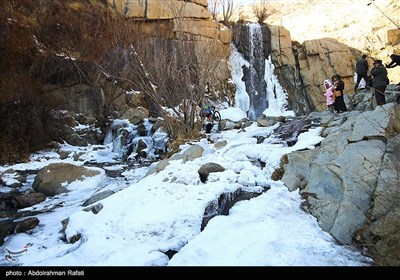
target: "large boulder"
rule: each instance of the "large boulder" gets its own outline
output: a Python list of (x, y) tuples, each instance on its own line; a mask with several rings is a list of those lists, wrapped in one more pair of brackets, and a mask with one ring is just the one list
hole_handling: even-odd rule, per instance
[(325, 98), (323, 95), (324, 90), (323, 85), (324, 80), (332, 77), (333, 74), (339, 74), (345, 82), (345, 93), (350, 93), (354, 85), (353, 76), (356, 60), (349, 46), (339, 42), (336, 39), (328, 38), (304, 41), (302, 48), (298, 50), (299, 56), (300, 74), (303, 82), (303, 86), (307, 89), (307, 96), (313, 107), (320, 111), (326, 109)]
[(81, 166), (65, 163), (53, 163), (41, 169), (36, 176), (32, 186), (36, 192), (40, 192), (48, 196), (53, 196), (62, 193), (68, 192), (67, 188), (65, 187), (65, 183), (70, 183), (76, 180), (80, 180), (86, 177), (90, 177), (95, 176), (100, 174), (100, 171), (91, 169)]

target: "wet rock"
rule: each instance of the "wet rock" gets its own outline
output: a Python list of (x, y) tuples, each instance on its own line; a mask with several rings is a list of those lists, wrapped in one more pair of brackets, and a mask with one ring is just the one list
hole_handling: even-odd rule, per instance
[(43, 193), (37, 192), (33, 192), (35, 193), (30, 193), (23, 195), (13, 197), (11, 202), (14, 206), (15, 208), (19, 208), (19, 209), (28, 207), (39, 203), (42, 202), (46, 199), (46, 197)]
[(137, 152), (137, 156), (141, 158), (146, 158), (147, 156), (147, 152), (145, 150), (148, 148), (146, 142), (144, 140), (140, 139), (139, 140), (137, 143), (137, 147), (136, 152)]
[(165, 123), (165, 121), (161, 119), (157, 119), (151, 129), (151, 132), (154, 133), (158, 130), (158, 129), (163, 127)]
[(137, 130), (138, 128), (138, 135), (143, 137), (147, 135), (146, 127), (142, 122), (140, 125), (139, 123)]
[(131, 123), (136, 125), (140, 123), (144, 118), (148, 118), (149, 116), (149, 111), (144, 108), (139, 108), (135, 109), (131, 108), (127, 110), (122, 116), (123, 119), (128, 119)]
[(64, 242), (66, 243), (70, 243), (72, 244), (81, 239), (81, 233), (77, 233), (68, 239), (65, 232), (68, 226), (69, 222), (69, 218), (67, 218), (61, 221), (62, 226), (62, 230), (60, 231), (61, 235), (60, 239)]
[(4, 237), (8, 235), (13, 233), (15, 229), (16, 225), (11, 219), (8, 219), (0, 221), (0, 247), (4, 242)]
[(311, 126), (311, 120), (307, 119), (295, 119), (287, 121), (274, 130), (274, 134), (278, 134), (279, 138), (287, 142), (288, 146), (293, 146), (297, 141), (297, 139), (298, 135), (308, 130)]
[(76, 233), (78, 234), (73, 235), (68, 241), (70, 244), (73, 244), (81, 239), (81, 233)]
[(18, 196), (22, 194), (19, 192), (12, 192), (10, 193), (0, 193), (0, 210), (11, 209), (15, 208), (15, 207), (12, 202), (13, 198), (16, 196)]
[(67, 158), (68, 158), (68, 157), (70, 153), (70, 151), (60, 150), (57, 152), (59, 155), (61, 160), (63, 160)]

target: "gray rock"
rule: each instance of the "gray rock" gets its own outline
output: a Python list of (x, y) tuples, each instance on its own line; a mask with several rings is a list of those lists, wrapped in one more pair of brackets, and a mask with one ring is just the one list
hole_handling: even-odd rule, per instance
[(236, 123), (229, 120), (224, 119), (220, 121), (218, 125), (219, 130), (222, 131), (231, 130), (235, 128), (236, 124)]
[(399, 106), (394, 103), (388, 103), (383, 106), (379, 106), (373, 111), (367, 111), (362, 113), (357, 117), (353, 132), (349, 138), (349, 141), (352, 142), (360, 141), (364, 139), (379, 138), (377, 137), (385, 138), (388, 133), (400, 133), (400, 122), (398, 121), (400, 118), (400, 110)]
[(288, 163), (283, 165), (284, 169), (284, 174), (281, 180), (288, 187), (289, 191), (293, 191), (299, 188), (302, 190), (307, 183), (307, 179), (309, 176), (310, 168), (310, 164), (315, 158), (318, 153), (318, 149), (302, 151), (295, 153), (291, 153), (287, 155), (287, 159)]
[(175, 160), (179, 160), (183, 159), (183, 155), (181, 154), (173, 154), (169, 159), (165, 159), (159, 162), (153, 167), (148, 171), (144, 177), (157, 173), (165, 169), (170, 163), (170, 161)]
[(115, 192), (111, 190), (107, 190), (97, 193), (94, 194), (94, 195), (84, 202), (82, 206), (87, 206), (97, 202), (114, 194)]
[(199, 145), (195, 144), (187, 149), (183, 152), (183, 162), (192, 161), (197, 158), (199, 158), (203, 155), (204, 149), (204, 148)]
[(69, 151), (60, 150), (57, 152), (59, 155), (61, 160), (68, 158), (68, 157), (71, 152)]
[(226, 146), (227, 145), (227, 141), (225, 140), (221, 140), (217, 141), (215, 144), (214, 142), (214, 146), (216, 149), (220, 149)]
[(157, 173), (165, 169), (165, 167), (171, 164), (169, 163), (170, 159), (165, 159), (159, 162), (152, 168), (148, 171), (144, 177), (146, 177), (153, 174)]
[(92, 212), (93, 214), (97, 214), (103, 209), (103, 205), (99, 203), (98, 204), (87, 207), (83, 209), (82, 210), (86, 212)]

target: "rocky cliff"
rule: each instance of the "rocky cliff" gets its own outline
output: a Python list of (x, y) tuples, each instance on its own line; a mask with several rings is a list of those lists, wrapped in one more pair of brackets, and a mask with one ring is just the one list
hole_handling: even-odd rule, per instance
[[(284, 174), (281, 179), (290, 190), (299, 190), (305, 200), (302, 206), (304, 210), (313, 214), (317, 219), (322, 229), (330, 233), (342, 244), (357, 244), (363, 247), (367, 247), (380, 264), (393, 265), (400, 265), (398, 232), (399, 220), (399, 165), (400, 159), (397, 151), (399, 146), (400, 118), (399, 105), (394, 101), (383, 106), (379, 106), (372, 110), (360, 111), (356, 110), (339, 116), (334, 116), (326, 112), (312, 113), (306, 118), (319, 123), (325, 128), (322, 134), (325, 138), (317, 149), (300, 151), (289, 154), (282, 162)], [(369, 108), (368, 104), (375, 101), (371, 98), (371, 93), (365, 91), (354, 95), (349, 96), (355, 103), (357, 99), (365, 103), (364, 108)], [(400, 87), (391, 86), (387, 101), (393, 101), (392, 95), (399, 94)]]
[(230, 75), (226, 60), (230, 53), (231, 33), (230, 29), (223, 25), (212, 20), (210, 12), (208, 10), (208, 0), (193, 0), (189, 1), (177, 0), (164, 0), (160, 1), (140, 0), (129, 1), (127, 0), (108, 0), (108, 3), (127, 18), (141, 21), (145, 20), (148, 32), (152, 33), (160, 27), (159, 22), (168, 22), (168, 29), (163, 32), (165, 34), (173, 34), (169, 39), (182, 39), (195, 42), (193, 46), (198, 59), (202, 67), (207, 67), (208, 62), (205, 58), (206, 54), (205, 49), (214, 49), (215, 61), (221, 62), (213, 66), (213, 77), (206, 81), (221, 91), (221, 83), (218, 81), (226, 81)]

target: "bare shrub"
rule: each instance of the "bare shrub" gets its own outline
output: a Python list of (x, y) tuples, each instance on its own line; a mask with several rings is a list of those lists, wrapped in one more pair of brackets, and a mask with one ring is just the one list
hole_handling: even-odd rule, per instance
[(275, 12), (275, 9), (271, 7), (271, 6), (268, 0), (262, 0), (257, 3), (258, 4), (253, 5), (253, 12), (258, 20), (258, 23), (262, 23), (270, 16)]

